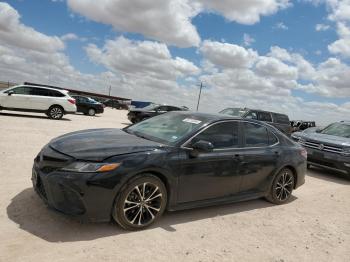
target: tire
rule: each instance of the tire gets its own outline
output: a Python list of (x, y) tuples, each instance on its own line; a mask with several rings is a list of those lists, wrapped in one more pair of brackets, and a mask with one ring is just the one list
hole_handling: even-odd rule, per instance
[(93, 108), (90, 108), (87, 113), (89, 116), (95, 116), (96, 112), (97, 111)]
[(268, 201), (274, 204), (283, 204), (287, 202), (290, 198), (292, 194), (293, 188), (294, 190), (295, 179), (293, 173), (290, 169), (286, 168), (284, 168), (278, 173), (273, 182), (271, 188), (267, 197), (266, 198)]
[(47, 114), (50, 119), (53, 119), (58, 120), (62, 118), (64, 114), (64, 111), (62, 107), (60, 106), (54, 106), (50, 107), (47, 113)]
[(117, 223), (123, 228), (127, 230), (140, 230), (149, 226), (159, 219), (165, 210), (167, 202), (167, 191), (165, 186), (159, 178), (151, 174), (145, 174), (147, 173), (139, 175), (126, 184), (119, 194), (114, 204), (112, 216)]

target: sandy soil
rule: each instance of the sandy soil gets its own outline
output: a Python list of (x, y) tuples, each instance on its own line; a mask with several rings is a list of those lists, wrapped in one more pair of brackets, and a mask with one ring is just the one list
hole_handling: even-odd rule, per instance
[(163, 218), (149, 229), (138, 232), (126, 232), (113, 223), (99, 224), (81, 224), (46, 208), (43, 203), (33, 191), (30, 178), (33, 159), (42, 147), (52, 138), (71, 131), (89, 128), (110, 127), (122, 127), (128, 124), (125, 111), (107, 110), (105, 114), (95, 117), (89, 117), (82, 115), (67, 115), (63, 121), (48, 120), (43, 114), (20, 114), (3, 111), (0, 115), (0, 155), (1, 159), (0, 180), (0, 261), (170, 261), (350, 261), (350, 180), (343, 176), (315, 169), (308, 172), (306, 184), (297, 190), (291, 203), (280, 206), (274, 206), (263, 200), (257, 200), (221, 206), (169, 213), (165, 214)]

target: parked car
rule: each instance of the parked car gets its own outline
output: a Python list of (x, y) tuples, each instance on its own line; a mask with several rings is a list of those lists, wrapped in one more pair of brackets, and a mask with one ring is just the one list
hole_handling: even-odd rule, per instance
[(75, 99), (70, 96), (66, 90), (55, 89), (41, 86), (20, 85), (18, 86), (12, 87), (2, 91), (0, 91), (0, 109), (16, 111), (35, 112), (41, 112), (46, 114), (49, 118), (54, 119), (61, 119), (65, 113), (66, 114), (75, 113), (77, 109), (75, 103)]
[(39, 195), (48, 205), (61, 212), (92, 221), (108, 221), (112, 218), (124, 228), (132, 230), (141, 229), (148, 226), (158, 219), (166, 209), (171, 211), (226, 203), (263, 197), (275, 204), (284, 204), (290, 199), (292, 191), (303, 184), (306, 168), (306, 150), (273, 127), (262, 122), (248, 119), (239, 119), (224, 115), (213, 115), (180, 111), (160, 115), (122, 129), (96, 129), (73, 132), (54, 139), (44, 147), (34, 160), (32, 179), (34, 188)]
[(143, 108), (132, 108), (130, 109), (128, 114), (128, 118), (132, 123), (136, 123), (157, 115), (172, 111), (186, 111), (189, 109), (186, 107), (179, 107), (175, 106), (165, 105), (153, 104), (153, 103)]
[(126, 104), (120, 103), (118, 100), (110, 99), (105, 101), (102, 103), (106, 106), (117, 109), (121, 110), (122, 109), (126, 110), (128, 109), (128, 105)]
[(322, 129), (313, 129), (309, 132), (307, 128), (304, 132), (293, 133), (294, 140), (299, 140), (297, 141), (308, 150), (308, 167), (313, 166), (339, 171), (350, 175), (350, 121), (343, 121), (331, 124)]
[(307, 129), (311, 127), (316, 127), (316, 125), (315, 121), (309, 121), (297, 120), (293, 120), (292, 122), (291, 120), (292, 132), (302, 131)]
[(266, 111), (246, 108), (227, 108), (223, 110), (218, 113), (230, 115), (232, 116), (245, 118), (258, 120), (261, 121), (266, 122), (274, 126), (281, 131), (286, 134), (289, 135), (292, 133), (292, 129), (289, 118), (287, 115), (283, 114)]
[(75, 95), (71, 96), (76, 100), (77, 112), (81, 112), (85, 114), (86, 115), (93, 116), (96, 114), (100, 114), (104, 112), (104, 106), (102, 103), (98, 102), (93, 99), (89, 97)]

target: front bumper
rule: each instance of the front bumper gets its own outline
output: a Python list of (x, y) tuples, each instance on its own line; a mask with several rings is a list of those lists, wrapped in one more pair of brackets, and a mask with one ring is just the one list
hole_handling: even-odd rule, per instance
[(34, 164), (32, 172), (32, 180), (34, 189), (48, 206), (60, 212), (77, 218), (84, 221), (99, 222), (110, 221), (112, 208), (115, 195), (112, 189), (89, 185), (89, 178), (96, 174), (85, 174), (54, 172), (48, 174), (42, 173)]
[(308, 164), (310, 164), (319, 167), (341, 172), (346, 174), (350, 174), (350, 157), (341, 155), (342, 154), (328, 152), (315, 149), (306, 147), (308, 154)]

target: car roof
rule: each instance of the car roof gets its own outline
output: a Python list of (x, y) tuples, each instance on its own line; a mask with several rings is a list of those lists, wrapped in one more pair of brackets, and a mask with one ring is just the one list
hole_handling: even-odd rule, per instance
[(70, 92), (67, 90), (61, 89), (57, 89), (49, 87), (43, 86), (30, 85), (26, 85), (22, 84), (24, 85), (17, 85), (10, 88), (23, 87), (21, 86), (29, 87), (42, 88), (52, 90), (61, 92), (66, 93)]
[(222, 110), (229, 109), (235, 109), (248, 110), (262, 112), (270, 113), (275, 114), (283, 115), (287, 116), (287, 114), (274, 112), (272, 111), (265, 110), (259, 109), (255, 109), (244, 107), (245, 108), (241, 107), (229, 107)]

